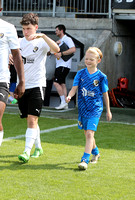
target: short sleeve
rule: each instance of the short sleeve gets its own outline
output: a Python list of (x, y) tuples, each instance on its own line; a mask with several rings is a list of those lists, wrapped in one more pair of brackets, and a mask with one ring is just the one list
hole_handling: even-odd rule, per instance
[(80, 72), (79, 73), (78, 71), (76, 75), (73, 82), (73, 86), (78, 86), (79, 84), (80, 76)]
[(20, 48), (19, 42), (17, 34), (17, 32), (14, 26), (12, 25), (10, 28), (8, 35), (8, 41), (10, 50), (11, 49), (16, 49)]
[(69, 48), (75, 47), (75, 45), (73, 41), (70, 37), (66, 37), (64, 40), (64, 41), (67, 45)]
[(104, 93), (108, 91), (109, 90), (108, 85), (108, 81), (106, 76), (105, 76), (102, 81), (102, 93)]

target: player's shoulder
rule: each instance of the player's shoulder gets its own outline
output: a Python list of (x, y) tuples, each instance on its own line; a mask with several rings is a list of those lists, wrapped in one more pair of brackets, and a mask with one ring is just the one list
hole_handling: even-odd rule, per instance
[(100, 70), (98, 68), (98, 72), (100, 76), (101, 77), (107, 78), (106, 77), (108, 76)]
[(86, 72), (86, 68), (82, 68), (84, 69), (81, 69), (77, 72), (80, 74), (85, 73)]
[(14, 29), (15, 29), (15, 26), (12, 24), (4, 20), (0, 19), (0, 23), (2, 27), (9, 30)]
[(78, 76), (81, 76), (86, 73), (86, 68), (82, 69), (80, 69), (77, 73)]

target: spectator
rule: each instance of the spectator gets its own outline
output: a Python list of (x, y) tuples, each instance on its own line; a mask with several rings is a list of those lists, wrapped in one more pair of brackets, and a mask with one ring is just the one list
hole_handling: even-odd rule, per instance
[(47, 86), (45, 92), (45, 96), (44, 101), (43, 105), (44, 103), (44, 106), (49, 106), (50, 102), (51, 89), (52, 89), (53, 82), (55, 70), (56, 64), (56, 60), (54, 54), (49, 53), (47, 54), (46, 65), (45, 63), (46, 69), (46, 78)]
[[(67, 90), (65, 82), (65, 80), (70, 70), (71, 66), (71, 59), (70, 55), (74, 55), (73, 54), (76, 50), (75, 46), (71, 38), (66, 35), (65, 33), (66, 29), (64, 25), (62, 24), (55, 26), (56, 30), (56, 35), (61, 39), (57, 41), (57, 45), (58, 43), (61, 50), (60, 52), (55, 54), (56, 58), (56, 68), (55, 72), (54, 85), (60, 97), (61, 102), (59, 106), (54, 108), (59, 109), (66, 109), (68, 108), (68, 104), (66, 103), (65, 99), (67, 95)], [(63, 44), (69, 48), (62, 49)], [(65, 60), (65, 58), (69, 58)]]

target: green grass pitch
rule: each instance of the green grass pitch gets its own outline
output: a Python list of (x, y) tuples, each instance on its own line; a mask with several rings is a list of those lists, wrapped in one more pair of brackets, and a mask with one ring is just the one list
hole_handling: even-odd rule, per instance
[[(25, 164), (21, 164), (18, 160), (17, 156), (24, 151), (25, 137), (6, 140), (6, 138), (19, 136), (25, 134), (26, 126), (26, 120), (21, 120), (17, 114), (5, 113), (3, 118), (4, 132), (4, 141), (0, 149), (0, 199), (3, 200), (135, 200), (135, 147), (134, 143), (135, 139), (135, 127), (132, 123), (131, 125), (124, 124), (100, 122), (97, 131), (95, 135), (96, 141), (100, 151), (101, 157), (97, 164), (89, 164), (87, 171), (79, 171), (77, 166), (84, 151), (85, 141), (83, 131), (78, 130), (77, 126), (59, 129), (62, 126), (66, 126), (74, 124), (77, 124), (77, 120), (73, 119), (65, 119), (63, 113), (63, 118), (47, 118), (43, 116), (39, 118), (39, 125), (41, 130), (48, 130), (48, 132), (42, 132), (41, 136), (42, 146), (45, 154), (38, 158), (30, 158), (29, 162)], [(48, 129), (56, 128), (57, 126), (58, 129), (51, 131)], [(32, 152), (34, 151), (34, 146)]]

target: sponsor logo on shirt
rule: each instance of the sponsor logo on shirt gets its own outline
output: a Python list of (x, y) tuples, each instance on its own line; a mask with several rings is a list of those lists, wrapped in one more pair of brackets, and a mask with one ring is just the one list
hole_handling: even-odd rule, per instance
[(33, 51), (34, 53), (38, 51), (38, 47), (36, 47), (38, 46), (34, 47)]
[(99, 84), (99, 80), (94, 80), (93, 85), (97, 87)]
[(0, 39), (4, 37), (4, 33), (0, 33)]
[(81, 128), (82, 126), (82, 122), (80, 121), (78, 121), (78, 124)]
[(28, 63), (29, 64), (34, 63), (34, 59), (32, 59), (26, 58), (22, 56), (23, 62), (24, 64)]
[(94, 91), (87, 91), (83, 86), (82, 92), (82, 96), (89, 96), (94, 97), (95, 95)]
[(34, 63), (34, 59), (26, 59), (27, 63)]

